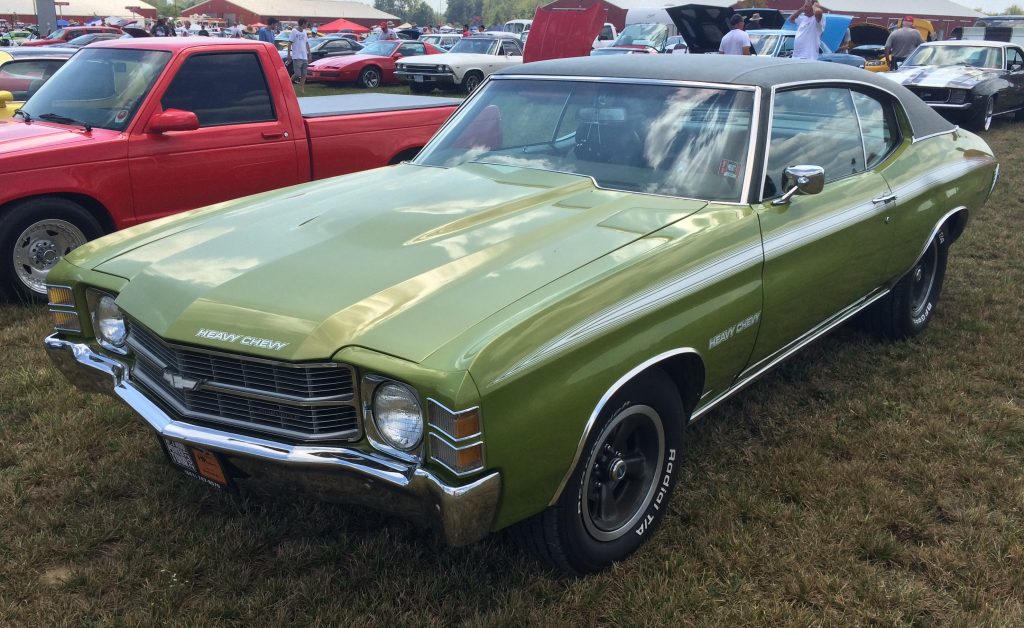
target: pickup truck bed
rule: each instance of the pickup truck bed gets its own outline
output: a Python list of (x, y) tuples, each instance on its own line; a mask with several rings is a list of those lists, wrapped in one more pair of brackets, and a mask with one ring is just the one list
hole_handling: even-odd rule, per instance
[(375, 93), (334, 96), (304, 97), (298, 99), (301, 114), (305, 118), (311, 118), (369, 113), (377, 113), (406, 110), (458, 106), (462, 99)]

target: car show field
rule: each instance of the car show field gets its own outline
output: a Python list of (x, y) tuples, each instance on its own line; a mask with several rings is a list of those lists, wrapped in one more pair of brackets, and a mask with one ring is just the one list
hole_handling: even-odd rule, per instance
[[(1019, 623), (1024, 620), (1022, 485), (1018, 470), (1024, 441), (1019, 391), (1023, 389), (1021, 333), (1024, 238), (1019, 231), (1024, 175), (1006, 166), (999, 185), (951, 252), (942, 301), (928, 330), (910, 342), (878, 342), (850, 323), (823, 338), (744, 393), (716, 407), (687, 431), (678, 484), (661, 529), (633, 558), (587, 579), (565, 580), (516, 548), (504, 532), (462, 549), (444, 550), (428, 532), (376, 511), (279, 496), (235, 500), (170, 473), (154, 438), (128, 410), (102, 397), (77, 394), (49, 365), (38, 342), (51, 327), (38, 308), (0, 305), (0, 338), (9, 349), (0, 380), (0, 425), (0, 528), (8, 540), (0, 551), (0, 615), (15, 624), (43, 624), (58, 616), (72, 623), (271, 623), (292, 624), (593, 623)], [(998, 118), (985, 138), (1005, 165), (1024, 150), (1016, 125)]]

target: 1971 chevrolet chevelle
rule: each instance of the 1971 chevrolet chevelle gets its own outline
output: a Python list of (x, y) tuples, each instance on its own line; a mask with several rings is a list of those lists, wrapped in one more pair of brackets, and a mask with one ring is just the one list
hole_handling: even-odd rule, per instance
[(44, 341), (52, 357), (74, 384), (118, 396), (142, 416), (174, 465), (206, 483), (231, 487), (285, 480), (329, 497), (363, 502), (436, 524), (450, 544), (466, 543), (513, 524), (540, 554), (571, 573), (598, 571), (636, 551), (664, 516), (679, 469), (685, 426), (814, 339), (860, 312), (886, 338), (905, 338), (925, 331), (940, 295), (949, 248), (996, 183), (998, 165), (985, 141), (952, 126), (907, 90), (873, 74), (833, 64), (761, 58), (651, 56), (571, 59), (524, 65), (491, 77), (456, 113), (413, 163), (256, 195), (134, 227), (78, 248), (52, 271), (49, 295), (56, 332)]

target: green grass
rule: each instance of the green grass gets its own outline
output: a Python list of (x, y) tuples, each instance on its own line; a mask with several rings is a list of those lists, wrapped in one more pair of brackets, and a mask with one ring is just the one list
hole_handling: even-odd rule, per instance
[(522, 553), (502, 533), (466, 549), (446, 550), (426, 531), (380, 513), (291, 497), (236, 502), (203, 488), (167, 467), (152, 435), (125, 409), (105, 398), (80, 394), (49, 367), (39, 343), (49, 327), (38, 308), (0, 305), (0, 343), (6, 348), (0, 378), (0, 624), (236, 625), (592, 625), (597, 624), (810, 625), (1024, 625), (1024, 374), (1024, 211), (1024, 174), (1015, 164), (1024, 153), (1022, 125), (1001, 122), (987, 136), (1003, 162), (1003, 178), (988, 206), (975, 214), (964, 237), (953, 247), (943, 299), (929, 332), (909, 343), (882, 344), (852, 329), (841, 329), (813, 346), (691, 428), (681, 481), (664, 526), (636, 557), (604, 574), (577, 580), (559, 578)]

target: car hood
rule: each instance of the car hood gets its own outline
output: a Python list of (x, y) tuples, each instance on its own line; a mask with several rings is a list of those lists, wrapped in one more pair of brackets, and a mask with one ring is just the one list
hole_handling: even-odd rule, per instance
[(310, 67), (315, 68), (339, 68), (366, 61), (391, 62), (391, 57), (385, 56), (357, 54), (340, 57), (328, 57), (310, 63)]
[[(601, 190), (585, 177), (476, 163), (445, 169), (407, 164), (275, 191), (187, 213), (114, 234), (76, 249), (68, 258), (69, 263), (129, 280), (117, 301), (132, 318), (169, 340), (287, 360), (325, 359), (344, 346), (361, 346), (419, 363), (474, 324), (554, 280), (702, 208), (707, 203)], [(240, 346), (241, 337), (273, 341), (265, 347)]]
[[(504, 56), (486, 54), (464, 53), (443, 53), (441, 54), (429, 55), (429, 60), (422, 60), (423, 63), (434, 65), (441, 64), (457, 67), (463, 65), (473, 65), (485, 62), (492, 58), (495, 60), (504, 59)], [(420, 57), (406, 57), (401, 60), (402, 63), (420, 63)]]
[(881, 73), (881, 75), (905, 86), (970, 89), (984, 81), (1001, 76), (1001, 70), (978, 68), (967, 66), (906, 66), (895, 72)]

